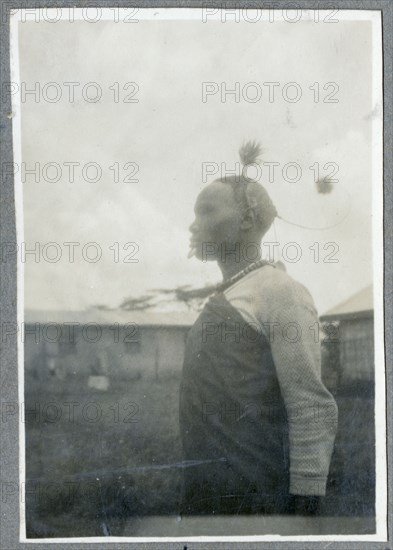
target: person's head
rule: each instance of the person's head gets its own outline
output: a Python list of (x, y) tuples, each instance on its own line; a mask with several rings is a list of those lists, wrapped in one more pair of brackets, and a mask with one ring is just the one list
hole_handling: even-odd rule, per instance
[(260, 244), (263, 236), (269, 229), (277, 214), (275, 207), (267, 192), (261, 184), (246, 177), (245, 166), (255, 163), (260, 153), (260, 146), (249, 143), (240, 149), (240, 156), (244, 169), (241, 176), (231, 176), (215, 180), (204, 188), (197, 198), (194, 210), (195, 214), (195, 219), (190, 228), (191, 235), (190, 246), (197, 258), (208, 260), (215, 260), (222, 258), (223, 252), (233, 250), (236, 246), (241, 247), (249, 243)]

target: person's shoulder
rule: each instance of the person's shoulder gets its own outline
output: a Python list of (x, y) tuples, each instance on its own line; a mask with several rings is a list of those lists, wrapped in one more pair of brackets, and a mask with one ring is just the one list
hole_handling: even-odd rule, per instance
[(276, 305), (280, 304), (295, 305), (305, 304), (314, 308), (314, 302), (310, 293), (304, 285), (289, 275), (282, 265), (273, 264), (275, 265), (268, 265), (257, 271), (258, 286), (260, 291), (264, 295), (266, 302), (271, 302)]

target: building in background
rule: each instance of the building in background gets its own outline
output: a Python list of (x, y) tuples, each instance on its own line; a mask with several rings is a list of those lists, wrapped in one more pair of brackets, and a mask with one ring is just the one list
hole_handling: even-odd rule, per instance
[(182, 365), (187, 334), (196, 317), (196, 313), (186, 311), (182, 312), (163, 312), (90, 309), (86, 311), (26, 311), (24, 331), (25, 337), (25, 361), (26, 377), (43, 381), (49, 378), (64, 380), (86, 380), (89, 385), (97, 383), (97, 389), (108, 389), (108, 382), (142, 378), (157, 378), (164, 375), (180, 373)]
[[(61, 379), (88, 377), (91, 383), (108, 384), (99, 377), (105, 377), (112, 381), (116, 379), (153, 378), (168, 374), (180, 374), (187, 334), (198, 314), (194, 311), (102, 310), (93, 308), (86, 311), (41, 311), (33, 310), (25, 312), (25, 358), (26, 374), (41, 380), (50, 377)], [(372, 285), (371, 285), (322, 315), (320, 319), (323, 327), (322, 349), (323, 357), (323, 377), (330, 388), (356, 382), (372, 382), (374, 378), (374, 325)]]
[(374, 378), (374, 328), (373, 289), (370, 285), (322, 315), (320, 319), (324, 336), (322, 343), (323, 376), (337, 403), (339, 412), (338, 428), (330, 470), (327, 496), (325, 500), (323, 513), (327, 515), (342, 515), (375, 516), (375, 424), (374, 413), (375, 401)]
[(374, 320), (373, 297), (373, 287), (370, 285), (328, 311), (320, 319), (324, 326), (326, 346), (338, 347), (338, 363), (336, 367), (338, 371), (338, 385), (356, 382), (373, 382), (374, 378)]

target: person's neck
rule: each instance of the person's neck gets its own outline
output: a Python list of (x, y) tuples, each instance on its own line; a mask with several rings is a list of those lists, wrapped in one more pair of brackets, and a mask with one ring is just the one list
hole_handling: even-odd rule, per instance
[(261, 255), (252, 259), (247, 258), (240, 255), (240, 257), (234, 254), (230, 254), (229, 251), (224, 260), (219, 258), (218, 265), (222, 273), (224, 281), (229, 279), (246, 268), (250, 265), (261, 259)]
[(219, 261), (218, 264), (223, 276), (224, 281), (229, 279), (241, 271), (254, 262), (250, 260), (242, 260), (238, 262), (235, 261), (233, 262), (227, 260), (226, 262)]

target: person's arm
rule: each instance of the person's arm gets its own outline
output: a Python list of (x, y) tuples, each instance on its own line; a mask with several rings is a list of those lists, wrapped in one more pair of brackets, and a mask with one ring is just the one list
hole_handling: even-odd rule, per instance
[(310, 499), (306, 497), (316, 497), (325, 495), (327, 479), (336, 432), (338, 415), (337, 406), (332, 396), (321, 381), (321, 365), (320, 344), (316, 335), (317, 314), (311, 303), (293, 300), (293, 293), (283, 292), (275, 292), (277, 298), (269, 313), (269, 322), (276, 323), (274, 333), (270, 339), (273, 358), (282, 395), (287, 412), (289, 429), (290, 481), (290, 493), (301, 498), (294, 499), (298, 507), (311, 510), (317, 508), (317, 499)]

